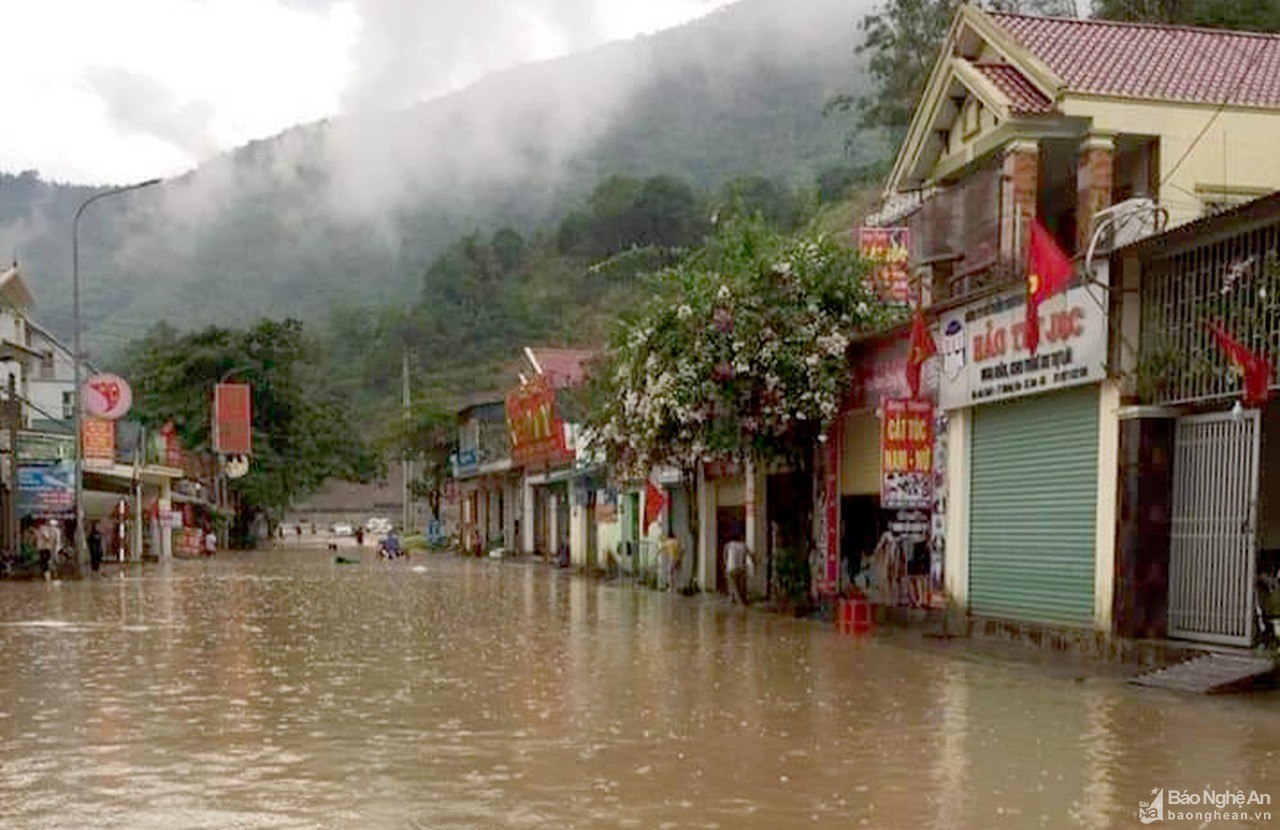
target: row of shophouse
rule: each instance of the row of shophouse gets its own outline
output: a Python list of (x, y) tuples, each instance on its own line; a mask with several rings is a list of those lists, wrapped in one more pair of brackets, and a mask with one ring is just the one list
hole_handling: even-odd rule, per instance
[[(11, 551), (30, 544), (36, 528), (44, 523), (55, 527), (63, 547), (72, 546), (74, 534), (75, 368), (72, 350), (32, 318), (35, 300), (25, 277), (16, 264), (0, 273), (0, 436), (0, 547)], [(83, 499), (86, 529), (96, 525), (102, 536), (105, 561), (135, 561), (201, 554), (201, 530), (229, 512), (231, 496), (210, 454), (185, 450), (172, 429), (148, 430), (126, 416), (119, 420), (85, 419)], [(85, 362), (80, 369), (84, 379), (95, 375), (94, 367)]]
[[(1280, 37), (1167, 26), (1017, 16), (961, 6), (892, 169), (882, 211), (869, 219), (863, 238), (899, 254), (885, 272), (885, 298), (919, 310), (937, 351), (924, 363), (922, 388), (913, 396), (906, 379), (912, 326), (853, 338), (851, 392), (831, 433), (815, 451), (811, 545), (815, 591), (858, 594), (884, 605), (959, 608), (978, 618), (1130, 638), (1176, 638), (1248, 646), (1280, 608), (1280, 416), (1277, 405), (1240, 406), (1240, 379), (1208, 328), (1216, 323), (1255, 353), (1280, 360), (1280, 193), (1280, 165), (1272, 138), (1280, 133)], [(798, 498), (784, 469), (705, 463), (692, 479), (658, 469), (648, 482), (616, 482), (576, 444), (572, 419), (558, 417), (556, 390), (578, 381), (586, 354), (527, 350), (525, 376), (506, 398), (473, 406), (462, 414), (457, 469), (464, 545), (546, 553), (580, 566), (648, 567), (659, 537), (675, 537), (685, 551), (677, 581), (707, 591), (724, 590), (723, 549), (728, 539), (741, 538), (767, 563), (791, 540), (780, 537)], [(1038, 222), (1071, 260), (1075, 278), (1039, 308), (1040, 346), (1033, 355), (1025, 343), (1028, 238)], [(756, 571), (754, 590), (768, 592), (768, 567)], [(645, 500), (660, 494), (662, 511), (646, 511)]]

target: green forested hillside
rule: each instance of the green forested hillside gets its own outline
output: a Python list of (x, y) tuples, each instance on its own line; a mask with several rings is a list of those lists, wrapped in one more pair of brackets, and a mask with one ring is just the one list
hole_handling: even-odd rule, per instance
[[(667, 32), (492, 76), (461, 92), (396, 113), (364, 113), (299, 127), (210, 161), (190, 174), (156, 188), (97, 203), (81, 225), (81, 264), (90, 353), (102, 357), (159, 320), (184, 329), (212, 323), (235, 325), (262, 316), (349, 320), (404, 311), (420, 302), (431, 263), (466, 234), (490, 235), (507, 226), (529, 240), (554, 231), (563, 215), (610, 175), (672, 176), (708, 194), (733, 175), (754, 174), (808, 184), (827, 167), (865, 162), (884, 151), (873, 142), (855, 145), (853, 157), (845, 156), (846, 122), (823, 119), (822, 104), (833, 92), (859, 89), (853, 52), (857, 20), (869, 5), (861, 0), (743, 0), (699, 21)], [(62, 333), (69, 332), (70, 217), (89, 189), (45, 184), (28, 175), (0, 178), (0, 253), (15, 253), (34, 287), (40, 318)], [(546, 320), (532, 319), (529, 332), (511, 331), (513, 342), (548, 328)], [(545, 285), (534, 290), (552, 305), (555, 291)], [(449, 303), (447, 291), (432, 301)]]

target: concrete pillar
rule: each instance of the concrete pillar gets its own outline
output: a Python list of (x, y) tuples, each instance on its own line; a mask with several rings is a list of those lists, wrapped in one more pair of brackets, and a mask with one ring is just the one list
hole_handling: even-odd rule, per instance
[(765, 466), (748, 458), (744, 470), (745, 506), (746, 527), (744, 540), (748, 548), (755, 556), (756, 567), (750, 581), (750, 589), (755, 592), (764, 593), (766, 588), (767, 576), (765, 565), (768, 541)]
[(1077, 252), (1087, 251), (1095, 227), (1094, 216), (1099, 211), (1110, 207), (1113, 175), (1114, 139), (1108, 135), (1089, 135), (1082, 144), (1078, 160), (1077, 182), (1078, 190), (1077, 213)]
[(704, 465), (699, 463), (697, 477), (697, 502), (699, 529), (699, 535), (697, 553), (697, 580), (699, 589), (705, 592), (714, 592), (716, 588), (716, 541), (717, 535), (715, 482), (706, 478)]
[(583, 479), (574, 479), (570, 484), (570, 561), (576, 567), (582, 568), (590, 564), (588, 551), (590, 511), (588, 507), (587, 481)]
[(160, 485), (159, 506), (159, 520), (161, 547), (159, 554), (161, 561), (171, 560), (173, 555), (172, 536), (172, 530), (169, 519), (172, 511), (171, 484), (169, 478), (163, 478)]
[(1031, 226), (1037, 212), (1039, 149), (1036, 141), (1014, 141), (1007, 147), (1003, 162), (1003, 205), (1013, 206), (1013, 210), (1006, 210), (1002, 219), (1001, 240), (1001, 255), (1007, 262), (1020, 263), (1025, 259)]
[(548, 552), (554, 558), (559, 556), (559, 543), (561, 531), (559, 525), (559, 494), (554, 490), (549, 492), (546, 502), (546, 519)]
[(946, 479), (947, 488), (946, 539), (944, 566), (944, 585), (947, 596), (960, 608), (967, 609), (968, 566), (969, 476), (969, 437), (971, 410), (961, 409), (949, 413)]
[(520, 549), (522, 553), (529, 554), (535, 553), (535, 545), (536, 503), (534, 487), (525, 476), (521, 482), (523, 510), (522, 515)]
[(517, 527), (523, 502), (520, 496), (520, 479), (507, 478), (503, 484), (503, 542), (505, 550), (512, 552), (520, 550), (521, 541), (517, 537)]
[(1120, 437), (1119, 414), (1121, 400), (1119, 387), (1113, 380), (1102, 383), (1099, 404), (1099, 430), (1095, 536), (1095, 629), (1109, 634), (1112, 629), (1115, 590), (1116, 554), (1116, 532), (1118, 517), (1120, 455), (1119, 451)]

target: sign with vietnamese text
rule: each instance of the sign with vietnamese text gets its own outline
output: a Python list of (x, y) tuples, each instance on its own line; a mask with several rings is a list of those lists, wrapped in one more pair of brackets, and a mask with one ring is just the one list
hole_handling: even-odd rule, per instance
[(228, 456), (250, 455), (251, 451), (251, 428), (252, 420), (251, 385), (244, 383), (219, 383), (215, 386), (214, 397), (214, 448), (216, 453)]
[(512, 451), (512, 462), (517, 465), (547, 465), (573, 462), (574, 456), (566, 444), (563, 425), (556, 415), (556, 391), (544, 378), (539, 377), (506, 394), (505, 413)]
[(115, 463), (115, 421), (102, 418), (86, 416), (82, 421), (82, 434), (81, 439), (85, 466), (91, 468), (109, 468)]
[(938, 341), (940, 354), (939, 403), (945, 410), (1098, 382), (1104, 379), (1106, 354), (1106, 322), (1099, 304), (1084, 287), (1076, 287), (1045, 301), (1040, 308), (1040, 344), (1034, 357), (1025, 346), (1025, 291), (1018, 291), (942, 314)]
[(35, 518), (67, 518), (74, 514), (74, 462), (67, 461), (50, 464), (25, 464), (18, 467), (18, 481), (19, 487), (17, 510), (20, 516)]
[(100, 374), (89, 377), (82, 385), (81, 392), (85, 413), (90, 416), (110, 420), (116, 420), (128, 413), (132, 403), (131, 388), (125, 380), (114, 374)]
[(882, 405), (880, 496), (882, 509), (928, 509), (932, 506), (934, 465), (933, 459), (934, 437), (934, 418), (933, 405), (926, 401), (901, 399), (884, 401)]
[(909, 257), (909, 229), (905, 227), (861, 227), (857, 236), (860, 254), (871, 263), (873, 269), (868, 276), (871, 285), (883, 301), (907, 305), (913, 299), (910, 286)]

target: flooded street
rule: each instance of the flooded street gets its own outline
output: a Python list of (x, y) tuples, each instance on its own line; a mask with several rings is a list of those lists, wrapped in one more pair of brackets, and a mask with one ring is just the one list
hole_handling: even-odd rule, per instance
[[(715, 597), (686, 598), (587, 580), (537, 564), (420, 556), (410, 561), (337, 564), (325, 550), (225, 554), (212, 561), (182, 561), (78, 583), (0, 585), (0, 642), (6, 666), (0, 684), (0, 826), (22, 828), (340, 828), (629, 827), (642, 828), (931, 827), (935, 828), (1136, 827), (1138, 805), (1154, 788), (1244, 790), (1280, 796), (1280, 696), (1194, 698), (1128, 687), (1112, 679), (1081, 679), (1041, 666), (979, 658), (905, 635), (844, 638), (826, 625), (740, 610)], [(1209, 826), (1272, 826), (1251, 820)]]

